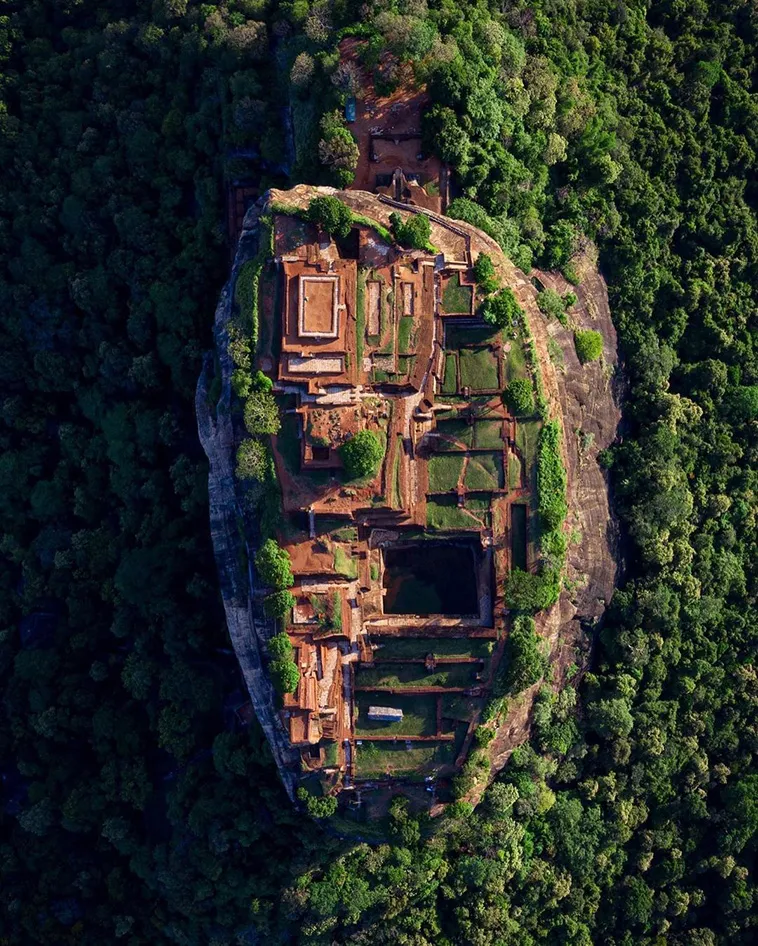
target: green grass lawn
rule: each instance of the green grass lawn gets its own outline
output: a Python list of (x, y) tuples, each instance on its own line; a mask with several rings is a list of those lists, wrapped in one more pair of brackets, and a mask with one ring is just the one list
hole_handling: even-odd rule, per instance
[[(438, 421), (436, 430), (442, 436), (454, 438), (467, 447), (473, 446), (473, 426), (458, 418), (452, 418), (447, 420)], [(441, 441), (438, 441), (436, 446), (438, 450), (442, 451), (457, 448), (453, 445), (448, 445)]]
[(503, 469), (502, 454), (493, 452), (493, 453), (470, 455), (464, 479), (464, 485), (470, 489), (487, 490), (503, 488)]
[(467, 314), (471, 312), (472, 296), (472, 286), (461, 286), (459, 273), (455, 273), (448, 281), (443, 294), (442, 303), (442, 309), (445, 313), (452, 314)]
[(541, 423), (537, 420), (516, 422), (516, 444), (521, 453), (527, 478), (527, 484), (531, 481), (536, 468), (537, 445)]
[(500, 329), (487, 325), (479, 326), (469, 326), (457, 325), (447, 319), (445, 325), (444, 348), (450, 350), (457, 349), (464, 346), (471, 345), (477, 346), (491, 342)]
[(335, 571), (349, 579), (353, 579), (357, 578), (358, 572), (358, 566), (356, 560), (341, 546), (335, 546), (333, 552), (333, 561)]
[(521, 482), (521, 478), (522, 464), (520, 458), (511, 452), (508, 458), (508, 488), (512, 490), (519, 489)]
[[(436, 700), (434, 695), (404, 695), (368, 693), (356, 693), (357, 718), (355, 725), (356, 735), (367, 734), (408, 736), (419, 735), (436, 735)], [(397, 722), (380, 722), (367, 719), (369, 706), (384, 706), (402, 709), (404, 714), (403, 719)]]
[(278, 399), (280, 404), (281, 428), (277, 438), (277, 445), (288, 471), (292, 474), (299, 474), (301, 465), (301, 453), (299, 433), (299, 420), (297, 416), (286, 412), (294, 403), (294, 396), (286, 395)]
[(473, 442), (474, 447), (482, 449), (491, 449), (496, 450), (502, 448), (503, 442), (501, 435), (502, 425), (500, 421), (489, 421), (484, 420), (476, 422), (473, 426), (474, 433)]
[[(355, 685), (362, 687), (405, 687), (410, 688), (432, 686), (457, 687), (468, 687), (474, 684), (474, 669), (477, 665), (460, 664), (439, 666), (432, 672), (428, 672), (422, 664), (382, 664), (370, 668), (360, 669), (356, 672)], [(381, 694), (376, 694), (375, 701), (379, 700)]]
[(398, 374), (402, 376), (410, 376), (414, 369), (417, 355), (398, 355)]
[(393, 460), (392, 478), (391, 487), (391, 501), (393, 509), (398, 509), (402, 508), (402, 499), (400, 487), (400, 465), (403, 448), (403, 437), (398, 433), (396, 451)]
[(477, 657), (486, 658), (491, 654), (494, 642), (480, 639), (419, 638), (372, 636), (372, 643), (380, 645), (374, 659), (381, 660), (392, 658), (423, 658), (432, 652), (435, 656), (454, 657)]
[(442, 712), (443, 718), (465, 721), (471, 720), (481, 704), (481, 700), (465, 696), (464, 694), (446, 694), (442, 696)]
[(464, 460), (463, 456), (459, 454), (438, 454), (431, 457), (428, 463), (429, 487), (429, 492), (445, 492), (457, 487)]
[(445, 370), (443, 382), (441, 388), (441, 393), (449, 395), (455, 394), (457, 390), (457, 355), (453, 351), (445, 354)]
[(337, 764), (338, 746), (336, 742), (330, 741), (322, 743), (324, 750), (324, 766), (333, 766)]
[(479, 349), (464, 349), (459, 352), (460, 366), (460, 380), (461, 388), (468, 387), (473, 391), (498, 390), (499, 384), (496, 357), (490, 349), (486, 348)]
[(388, 774), (398, 777), (409, 776), (421, 778), (439, 766), (453, 763), (454, 757), (454, 743), (416, 743), (409, 749), (404, 742), (399, 744), (387, 743), (364, 743), (356, 748), (356, 777), (361, 778), (378, 778)]
[(358, 370), (363, 371), (362, 364), (364, 349), (366, 325), (366, 288), (367, 270), (359, 268), (357, 275), (356, 290), (356, 356), (358, 364)]
[(457, 507), (457, 503), (455, 497), (440, 497), (439, 499), (427, 499), (427, 524), (428, 528), (441, 531), (481, 529), (481, 522), (465, 510)]
[(509, 339), (510, 345), (510, 351), (506, 352), (504, 356), (504, 383), (506, 386), (512, 381), (518, 378), (529, 378), (522, 339), (518, 338), (516, 339)]
[(398, 352), (402, 355), (407, 354), (412, 350), (410, 344), (414, 321), (413, 316), (402, 316), (399, 321), (398, 330)]

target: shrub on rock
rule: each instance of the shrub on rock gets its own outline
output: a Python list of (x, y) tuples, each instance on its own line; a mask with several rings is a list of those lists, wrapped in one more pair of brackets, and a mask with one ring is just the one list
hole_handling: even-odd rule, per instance
[(575, 343), (575, 347), (579, 360), (583, 364), (599, 359), (603, 351), (603, 342), (602, 335), (598, 332), (594, 330), (581, 330), (576, 332), (574, 337)]

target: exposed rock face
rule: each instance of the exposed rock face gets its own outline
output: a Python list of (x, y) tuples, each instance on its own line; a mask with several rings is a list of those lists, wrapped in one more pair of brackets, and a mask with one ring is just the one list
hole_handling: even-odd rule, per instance
[(214, 372), (213, 354), (206, 355), (196, 391), (196, 409), (199, 437), (209, 461), (209, 495), (211, 532), (229, 633), (258, 719), (266, 735), (287, 792), (293, 801), (299, 753), (291, 747), (275, 705), (275, 693), (262, 664), (262, 647), (273, 632), (272, 624), (263, 618), (255, 593), (254, 574), (250, 566), (251, 552), (237, 525), (245, 516), (237, 497), (234, 470), (234, 433), (230, 408), (232, 363), (228, 350), (228, 324), (232, 314), (233, 297), (231, 289), (240, 266), (256, 253), (258, 208), (254, 207), (247, 215), (229, 281), (223, 290), (216, 311), (214, 328), (215, 350), (221, 382), (220, 395), (216, 406), (211, 403), (209, 395)]
[[(537, 631), (548, 640), (556, 690), (566, 684), (566, 669), (574, 663), (583, 668), (590, 642), (584, 629), (598, 621), (612, 595), (618, 574), (619, 553), (618, 526), (609, 504), (607, 475), (597, 463), (598, 454), (615, 441), (621, 416), (619, 403), (621, 384), (617, 375), (617, 335), (611, 319), (606, 286), (590, 249), (576, 263), (582, 284), (572, 288), (559, 273), (535, 271), (531, 274), (545, 286), (563, 294), (573, 290), (579, 299), (570, 312), (577, 329), (594, 329), (603, 335), (603, 355), (600, 361), (582, 365), (576, 354), (572, 330), (543, 315), (536, 305), (537, 291), (526, 276), (513, 268), (507, 277), (528, 317), (540, 357), (547, 394), (564, 426), (564, 455), (568, 476), (568, 527), (571, 534), (566, 573), (568, 587), (552, 609), (537, 616)], [(514, 702), (489, 749), (494, 774), (505, 764), (513, 749), (528, 738), (534, 697), (539, 687), (538, 683)], [(557, 347), (561, 349), (563, 365), (557, 365)]]

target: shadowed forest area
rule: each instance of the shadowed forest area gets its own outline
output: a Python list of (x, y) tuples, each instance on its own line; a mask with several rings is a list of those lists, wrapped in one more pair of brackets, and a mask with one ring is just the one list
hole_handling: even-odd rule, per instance
[[(755, 345), (758, 274), (756, 61), (758, 13), (748, 2), (579, 2), (260, 2), (29, 0), (0, 10), (0, 692), (0, 935), (7, 944), (406, 944), (410, 946), (581, 944), (708, 946), (754, 943), (758, 912), (754, 879), (758, 824), (756, 622), (758, 379)], [(208, 531), (207, 472), (194, 418), (194, 390), (228, 260), (224, 214), (227, 184), (349, 183), (358, 155), (341, 110), (356, 89), (356, 74), (339, 61), (337, 42), (346, 35), (362, 38), (362, 61), (382, 90), (424, 82), (432, 99), (424, 120), (424, 147), (451, 166), (455, 189), (448, 213), (484, 229), (526, 273), (533, 263), (578, 280), (571, 258), (589, 239), (597, 245), (620, 341), (626, 397), (621, 441), (603, 455), (624, 532), (625, 572), (580, 685), (538, 695), (531, 742), (515, 753), (476, 811), (460, 802), (435, 826), (396, 803), (384, 845), (340, 838), (291, 808), (256, 724), (241, 725), (232, 711), (242, 686), (226, 633)], [(535, 652), (531, 665), (505, 682), (511, 700), (545, 668)]]

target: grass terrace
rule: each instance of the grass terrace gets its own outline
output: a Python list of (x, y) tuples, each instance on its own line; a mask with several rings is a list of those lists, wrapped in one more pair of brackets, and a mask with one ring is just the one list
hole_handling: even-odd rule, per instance
[(457, 507), (457, 497), (448, 497), (442, 496), (435, 499), (427, 499), (427, 525), (430, 529), (440, 531), (448, 531), (479, 530), (482, 526), (481, 521), (465, 509)]
[(437, 657), (485, 658), (490, 656), (494, 646), (492, 641), (477, 639), (469, 640), (461, 639), (386, 637), (372, 636), (372, 643), (380, 645), (375, 655), (375, 660), (400, 659), (423, 659), (430, 653)]
[(477, 453), (469, 456), (464, 479), (464, 485), (471, 490), (492, 490), (504, 488), (504, 474), (502, 453), (493, 452), (491, 453)]
[(496, 340), (499, 330), (489, 325), (459, 325), (449, 321), (445, 324), (444, 348), (449, 351), (468, 346), (479, 346), (491, 343)]
[(494, 391), (499, 389), (499, 382), (497, 358), (494, 352), (488, 348), (481, 348), (477, 349), (463, 349), (459, 352), (460, 372), (460, 383), (461, 389), (468, 387), (474, 392)]
[(448, 314), (468, 314), (471, 312), (473, 293), (472, 287), (461, 284), (459, 273), (455, 273), (448, 280), (443, 292), (442, 303), (442, 311)]
[[(436, 698), (433, 694), (427, 695), (402, 695), (361, 692), (356, 694), (356, 706), (357, 716), (355, 724), (355, 733), (358, 738), (362, 735), (432, 736), (436, 735)], [(403, 719), (396, 722), (373, 721), (368, 719), (368, 707), (377, 705), (402, 709), (404, 714)]]
[(458, 359), (456, 352), (446, 352), (445, 357), (444, 377), (441, 387), (441, 393), (444, 395), (452, 395), (456, 393), (458, 389), (457, 372)]
[(381, 743), (365, 742), (356, 748), (356, 777), (360, 779), (374, 779), (389, 775), (396, 777), (412, 777), (419, 780), (442, 765), (451, 764), (455, 761), (455, 748), (452, 742), (436, 743), (418, 743), (408, 746), (405, 742), (395, 743)]
[[(422, 664), (381, 664), (370, 668), (360, 669), (356, 672), (355, 681), (356, 687), (388, 687), (407, 688), (440, 687), (467, 688), (476, 684), (475, 673), (480, 665), (474, 664), (439, 665), (434, 671), (427, 671)], [(376, 694), (377, 702), (387, 694)]]
[(458, 482), (463, 469), (464, 457), (459, 453), (457, 454), (438, 454), (431, 457), (428, 462), (429, 492), (434, 493), (445, 493), (457, 488)]

